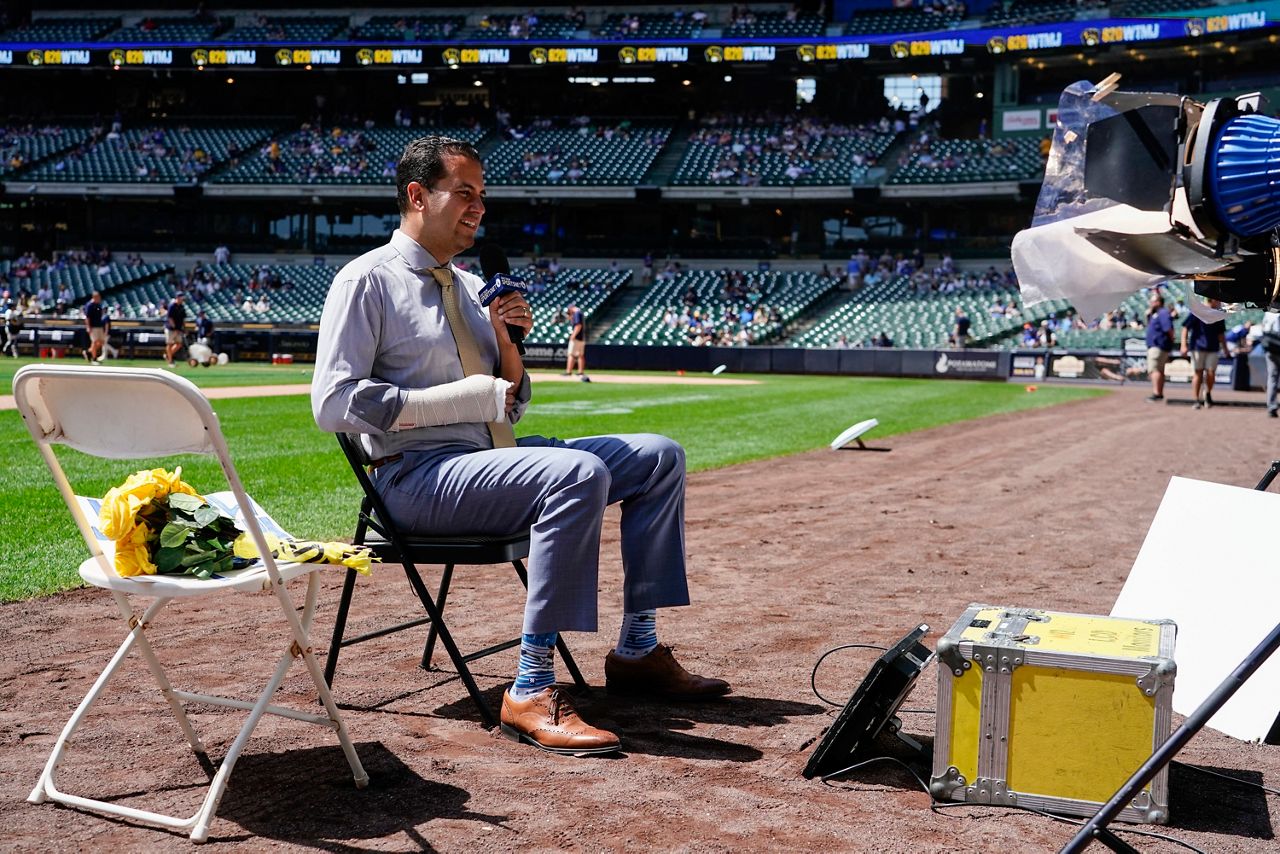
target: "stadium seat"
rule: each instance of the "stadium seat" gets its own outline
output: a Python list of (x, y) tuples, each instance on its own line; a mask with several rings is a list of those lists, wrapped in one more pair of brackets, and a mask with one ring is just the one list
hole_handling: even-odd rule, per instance
[[(348, 570), (339, 604), (325, 670), (325, 680), (332, 684), (340, 651), (345, 647), (429, 623), (430, 628), (421, 660), (422, 669), (430, 669), (436, 639), (440, 640), (488, 729), (497, 725), (498, 718), (476, 684), (468, 663), (520, 645), (519, 637), (464, 655), (459, 649), (443, 617), (454, 569), (457, 564), (472, 565), (512, 564), (523, 587), (528, 587), (524, 562), (530, 547), (528, 530), (501, 537), (464, 536), (422, 537), (407, 534), (394, 525), (365, 468), (368, 462), (356, 441), (347, 435), (337, 434), (338, 442), (363, 492), (353, 543), (371, 547), (380, 562), (400, 564), (413, 591), (425, 610), (426, 616), (352, 637), (344, 635), (356, 579), (356, 570)], [(555, 645), (577, 688), (584, 691), (588, 688), (562, 636)], [(444, 565), (437, 595), (433, 599), (418, 570), (418, 565)]]
[[(314, 656), (309, 633), (317, 601), (319, 563), (277, 563), (264, 537), (264, 529), (287, 537), (244, 491), (212, 408), (200, 390), (181, 376), (158, 370), (32, 365), (21, 368), (14, 378), (14, 396), (22, 417), (46, 462), (90, 554), (78, 570), (85, 583), (110, 591), (127, 627), (127, 636), (62, 730), (29, 801), (39, 804), (48, 801), (187, 832), (193, 841), (203, 842), (237, 759), (264, 714), (280, 715), (334, 730), (358, 786), (363, 789), (368, 779)], [(205, 747), (191, 725), (187, 703), (249, 710), (249, 715), (223, 759), (198, 810), (190, 817), (172, 816), (103, 800), (66, 794), (56, 788), (55, 775), (68, 750), (69, 741), (116, 672), (135, 648), (140, 652), (156, 684), (193, 751), (210, 767)], [(53, 449), (60, 444), (101, 459), (134, 460), (199, 453), (216, 458), (231, 492), (207, 495), (209, 503), (236, 515), (236, 524), (250, 535), (263, 557), (256, 564), (205, 580), (186, 575), (119, 576), (113, 564), (114, 544), (96, 529), (97, 499), (77, 498)], [(174, 599), (200, 599), (211, 609), (216, 596), (231, 610), (228, 593), (268, 591), (276, 597), (280, 621), (274, 628), (283, 641), (275, 670), (252, 702), (174, 689), (152, 646), (165, 628), (159, 615)], [(271, 704), (295, 657), (302, 659), (326, 712), (313, 714)], [(304, 605), (300, 610), (285, 586), (289, 580), (306, 575), (308, 582)], [(235, 656), (226, 659), (230, 676), (241, 673)], [(150, 602), (139, 615), (130, 597)], [(122, 750), (119, 763), (127, 766), (132, 758)]]

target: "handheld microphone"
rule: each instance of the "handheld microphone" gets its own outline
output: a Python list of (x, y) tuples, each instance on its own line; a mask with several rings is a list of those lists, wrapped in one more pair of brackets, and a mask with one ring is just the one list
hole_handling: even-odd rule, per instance
[[(521, 280), (511, 276), (510, 264), (504, 251), (494, 243), (487, 243), (480, 250), (479, 259), (483, 276), (486, 282), (479, 295), (481, 304), (486, 307), (501, 294), (515, 292), (525, 294), (528, 290), (527, 284)], [(524, 330), (518, 326), (507, 324), (509, 336), (516, 345), (519, 353), (523, 355), (525, 351), (523, 344)]]

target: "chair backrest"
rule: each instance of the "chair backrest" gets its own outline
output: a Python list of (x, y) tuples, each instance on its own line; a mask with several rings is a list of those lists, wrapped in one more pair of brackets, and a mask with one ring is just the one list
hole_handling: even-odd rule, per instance
[(13, 389), (16, 405), (92, 555), (105, 563), (102, 547), (84, 510), (51, 446), (59, 443), (93, 456), (108, 459), (138, 459), (202, 453), (217, 458), (239, 511), (237, 521), (254, 541), (274, 582), (278, 573), (256, 514), (258, 510), (243, 488), (210, 403), (197, 387), (185, 378), (164, 370), (79, 365), (63, 366), (40, 364), (22, 367), (15, 375)]
[(394, 544), (398, 550), (404, 547), (400, 534), (391, 526), (386, 525), (383, 520), (390, 519), (381, 497), (377, 492), (365, 467), (367, 463), (366, 456), (357, 439), (351, 435), (339, 432), (335, 434), (338, 442), (361, 488), (363, 495), (354, 542), (360, 544), (365, 543), (365, 533), (368, 528), (372, 528), (385, 540)]

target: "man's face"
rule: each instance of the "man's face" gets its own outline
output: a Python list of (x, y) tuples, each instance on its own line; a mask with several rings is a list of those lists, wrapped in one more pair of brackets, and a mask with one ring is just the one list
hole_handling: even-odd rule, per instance
[(474, 245), (476, 232), (485, 214), (483, 169), (479, 163), (460, 155), (445, 155), (445, 174), (430, 187), (416, 185), (422, 189), (415, 191), (415, 184), (410, 184), (409, 198), (416, 211), (421, 211), (421, 228), (418, 236), (419, 242), (443, 263)]

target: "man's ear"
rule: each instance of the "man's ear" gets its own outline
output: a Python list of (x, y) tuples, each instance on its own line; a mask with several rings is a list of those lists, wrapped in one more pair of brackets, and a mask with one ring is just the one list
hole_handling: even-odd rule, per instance
[(426, 207), (425, 194), (425, 188), (420, 182), (412, 181), (406, 185), (406, 194), (412, 211), (424, 211)]

